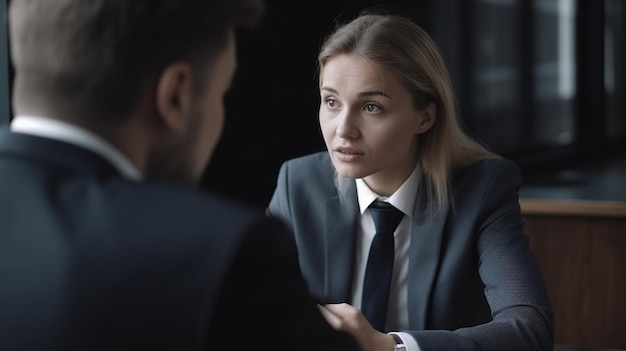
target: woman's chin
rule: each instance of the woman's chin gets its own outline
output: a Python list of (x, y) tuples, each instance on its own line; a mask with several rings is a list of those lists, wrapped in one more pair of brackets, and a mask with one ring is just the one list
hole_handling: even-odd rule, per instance
[(335, 163), (335, 169), (338, 175), (339, 175), (346, 178), (353, 179), (363, 178), (363, 177), (367, 176), (367, 174), (361, 170), (354, 167), (347, 167), (344, 165), (336, 165)]

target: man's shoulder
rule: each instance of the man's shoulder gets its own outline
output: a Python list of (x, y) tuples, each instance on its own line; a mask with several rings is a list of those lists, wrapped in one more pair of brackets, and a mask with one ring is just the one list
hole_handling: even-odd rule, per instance
[[(121, 180), (107, 185), (102, 189), (106, 193), (102, 213), (96, 215), (93, 210), (88, 211), (89, 215), (94, 217), (107, 228), (102, 234), (114, 243), (113, 248), (132, 251), (134, 255), (138, 255), (149, 261), (156, 259), (165, 262), (204, 260), (203, 256), (210, 255), (210, 261), (217, 265), (226, 263), (241, 245), (256, 236), (268, 237), (268, 246), (273, 240), (280, 241), (290, 237), (283, 223), (277, 219), (266, 216), (262, 210), (222, 195), (177, 185), (154, 182), (133, 182)], [(270, 250), (263, 242), (256, 246), (261, 250)], [(134, 247), (150, 247), (150, 250), (135, 250)]]
[(156, 215), (163, 214), (163, 216), (154, 218), (155, 221), (166, 220), (185, 220), (198, 225), (209, 224), (213, 226), (223, 223), (229, 223), (243, 225), (247, 223), (265, 219), (264, 213), (259, 209), (247, 204), (207, 190), (193, 188), (181, 185), (147, 181), (143, 182), (121, 181), (107, 185), (106, 190), (110, 195), (110, 199), (122, 207), (127, 208), (132, 207), (139, 213), (151, 212)]

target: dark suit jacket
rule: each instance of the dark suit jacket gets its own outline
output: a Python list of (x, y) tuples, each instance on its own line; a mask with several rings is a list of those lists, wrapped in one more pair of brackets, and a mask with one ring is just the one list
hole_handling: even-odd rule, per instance
[[(408, 286), (409, 331), (423, 350), (528, 350), (535, 349), (552, 350), (553, 344), (552, 313), (542, 276), (523, 232), (523, 223), (518, 202), (518, 190), (521, 180), (519, 169), (511, 161), (489, 158), (456, 173), (453, 182), (453, 207), (426, 219), (427, 203), (425, 191), (418, 190), (411, 235)], [(276, 189), (268, 209), (269, 214), (284, 218), (294, 228), (303, 272), (313, 295), (328, 302), (350, 302), (355, 258), (355, 234), (359, 213), (354, 180), (346, 180), (340, 193), (334, 183), (334, 171), (327, 151), (287, 161), (280, 170)]]
[(324, 320), (310, 296), (301, 275), (293, 236), (280, 221), (267, 218), (262, 211), (252, 210), (219, 198), (174, 185), (125, 180), (99, 156), (68, 144), (38, 137), (16, 134), (3, 130), (0, 134), (0, 350), (131, 350), (270, 349), (274, 350), (313, 349), (355, 350), (354, 340), (333, 330)]

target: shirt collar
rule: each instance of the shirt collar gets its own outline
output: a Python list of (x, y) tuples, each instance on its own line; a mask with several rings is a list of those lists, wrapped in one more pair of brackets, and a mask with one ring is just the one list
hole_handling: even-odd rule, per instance
[(419, 166), (416, 167), (411, 174), (405, 181), (391, 196), (387, 197), (382, 196), (376, 193), (369, 188), (362, 178), (356, 179), (357, 198), (361, 214), (369, 207), (371, 203), (378, 199), (389, 203), (401, 211), (407, 216), (412, 217), (415, 205), (415, 202), (419, 180)]
[(11, 123), (10, 128), (12, 132), (32, 135), (61, 141), (69, 143), (91, 151), (101, 156), (107, 160), (124, 176), (133, 180), (140, 180), (142, 176), (138, 169), (133, 165), (127, 157), (107, 141), (93, 133), (83, 128), (61, 121), (49, 118), (34, 116), (19, 115), (14, 118)]

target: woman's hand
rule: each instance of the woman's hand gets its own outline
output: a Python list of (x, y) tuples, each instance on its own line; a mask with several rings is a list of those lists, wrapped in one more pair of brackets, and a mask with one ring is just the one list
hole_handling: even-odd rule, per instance
[(395, 344), (395, 339), (390, 335), (379, 331), (372, 327), (360, 310), (351, 305), (344, 303), (339, 304), (328, 304), (323, 306), (318, 305), (320, 310), (327, 321), (334, 329), (345, 332), (351, 335), (356, 339), (363, 351), (393, 351)]

